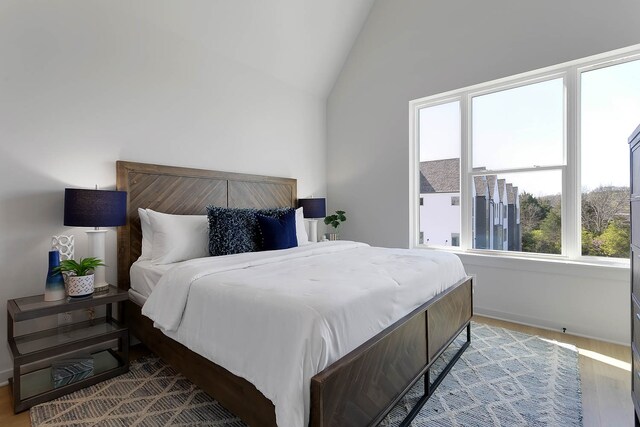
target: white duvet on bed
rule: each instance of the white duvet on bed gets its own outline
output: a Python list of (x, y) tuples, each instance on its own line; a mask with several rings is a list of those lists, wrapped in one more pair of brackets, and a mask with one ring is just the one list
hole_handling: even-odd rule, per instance
[(197, 259), (179, 264), (163, 274), (142, 310), (165, 334), (235, 374), (246, 379), (274, 403), (278, 426), (308, 426), (311, 377), (420, 305), (465, 277), (464, 269), (458, 257), (453, 254), (433, 251), (378, 248), (355, 242), (327, 242), (289, 249)]

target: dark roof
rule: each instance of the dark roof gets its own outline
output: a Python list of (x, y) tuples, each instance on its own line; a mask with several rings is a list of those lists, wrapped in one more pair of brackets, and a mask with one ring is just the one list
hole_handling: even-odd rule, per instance
[(420, 162), (420, 193), (456, 193), (460, 192), (460, 161), (458, 157), (452, 159), (448, 159)]
[[(460, 193), (460, 158), (447, 159), (420, 162), (420, 193)], [(498, 175), (477, 175), (473, 177), (476, 196), (484, 196), (488, 195), (492, 199), (498, 196), (499, 201), (504, 202), (506, 198), (508, 204), (514, 203), (518, 195), (518, 187), (514, 187), (511, 183), (506, 183), (506, 179), (498, 179)], [(478, 172), (486, 170), (485, 166), (484, 167), (472, 168), (473, 172)], [(496, 183), (498, 188), (498, 195), (495, 194)]]
[(474, 181), (475, 191), (476, 196), (486, 196), (487, 192), (487, 185), (485, 176), (475, 176), (473, 177)]
[(489, 195), (490, 199), (494, 199), (494, 193), (496, 184), (497, 176), (495, 175), (488, 175), (486, 176), (487, 180), (487, 184), (489, 189)]
[(504, 202), (505, 198), (504, 199), (505, 193), (505, 184), (506, 180), (504, 179), (498, 179), (498, 184), (499, 196), (500, 202)]

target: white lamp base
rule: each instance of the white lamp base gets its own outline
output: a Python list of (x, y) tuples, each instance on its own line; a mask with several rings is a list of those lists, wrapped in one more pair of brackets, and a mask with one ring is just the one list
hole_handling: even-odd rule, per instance
[[(95, 229), (86, 231), (88, 238), (88, 256), (98, 258), (104, 262), (105, 261), (106, 245), (106, 236), (107, 230)], [(99, 292), (108, 289), (109, 284), (105, 280), (106, 275), (105, 266), (98, 266), (94, 271), (94, 291)]]
[(305, 219), (305, 221), (309, 226), (309, 233), (308, 237), (310, 242), (318, 242), (317, 235), (317, 230), (318, 220), (314, 219)]

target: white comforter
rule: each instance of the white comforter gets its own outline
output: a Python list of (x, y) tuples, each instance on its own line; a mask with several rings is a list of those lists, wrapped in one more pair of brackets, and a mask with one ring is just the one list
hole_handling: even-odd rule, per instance
[(245, 378), (274, 403), (279, 427), (308, 426), (311, 377), (432, 297), (454, 284), (466, 275), (458, 257), (452, 254), (434, 251), (374, 248), (362, 243), (339, 241), (315, 244), (283, 250), (204, 258), (181, 263), (164, 274), (141, 310), (167, 335), (240, 377)]

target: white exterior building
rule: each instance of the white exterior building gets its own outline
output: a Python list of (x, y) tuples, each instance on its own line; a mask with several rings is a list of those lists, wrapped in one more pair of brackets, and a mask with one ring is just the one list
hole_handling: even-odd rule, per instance
[[(420, 230), (419, 243), (438, 246), (459, 246), (460, 224), (460, 163), (458, 158), (420, 162)], [(504, 179), (499, 179), (497, 175), (480, 175), (473, 178), (472, 228), (474, 248), (485, 249), (521, 251), (520, 219), (518, 189)], [(483, 167), (474, 171), (483, 171)]]
[(460, 181), (459, 158), (421, 162), (420, 167), (420, 243), (441, 246), (459, 246), (460, 220)]

